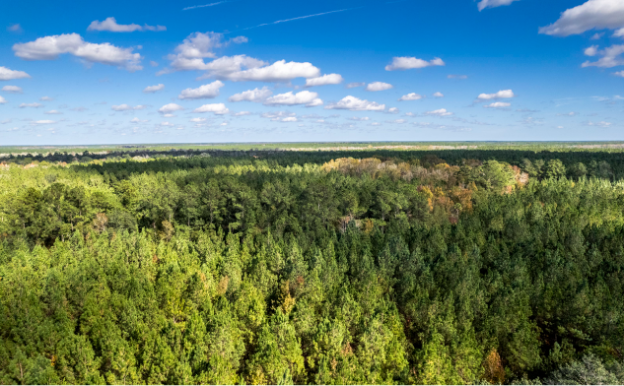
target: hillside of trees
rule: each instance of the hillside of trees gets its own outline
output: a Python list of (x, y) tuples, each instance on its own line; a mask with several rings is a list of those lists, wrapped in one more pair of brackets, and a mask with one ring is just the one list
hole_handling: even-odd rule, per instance
[(624, 155), (620, 152), (581, 151), (467, 150), (293, 152), (249, 150), (195, 150), (33, 155), (5, 158), (0, 165), (0, 384), (588, 384), (624, 384)]

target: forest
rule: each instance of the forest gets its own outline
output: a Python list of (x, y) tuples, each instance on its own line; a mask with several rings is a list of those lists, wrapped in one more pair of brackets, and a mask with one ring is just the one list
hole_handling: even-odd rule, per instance
[(385, 150), (364, 148), (359, 151), (287, 151), (264, 149), (123, 149), (94, 153), (43, 152), (0, 158), (0, 384), (610, 384), (624, 384), (624, 154), (621, 149), (516, 149)]

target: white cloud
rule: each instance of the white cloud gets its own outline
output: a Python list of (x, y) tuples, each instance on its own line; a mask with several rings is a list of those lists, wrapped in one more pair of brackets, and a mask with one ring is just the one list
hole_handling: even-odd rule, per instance
[(620, 77), (624, 77), (624, 71), (618, 71), (620, 72), (616, 72), (613, 74)]
[(441, 117), (453, 115), (453, 113), (446, 110), (446, 109), (443, 108), (441, 109), (425, 112), (425, 115), (437, 116)]
[(439, 98), (443, 98), (444, 96), (445, 95), (440, 92), (435, 92), (433, 95), (434, 97)]
[(150, 66), (155, 67), (156, 67), (160, 64), (159, 63), (154, 61), (150, 61)]
[(479, 11), (481, 11), (486, 8), (494, 8), (496, 7), (509, 5), (513, 2), (519, 0), (482, 0), (478, 3), (478, 7)]
[[(221, 72), (232, 72), (241, 70), (241, 66), (249, 68), (261, 66), (267, 64), (262, 61), (242, 55), (238, 55), (233, 57), (223, 57), (209, 63), (204, 63), (204, 58), (216, 58), (215, 49), (223, 46), (223, 35), (219, 33), (209, 32), (203, 33), (197, 32), (190, 35), (179, 45), (174, 50), (175, 54), (168, 55), (168, 58), (171, 62), (171, 68), (175, 71), (197, 70), (214, 71), (218, 74)], [(231, 42), (243, 42), (243, 39), (235, 39)], [(167, 73), (173, 70), (165, 70), (158, 73), (160, 74)]]
[(388, 109), (388, 113), (393, 114), (399, 113), (399, 109), (395, 107), (393, 107)]
[(510, 89), (508, 90), (501, 90), (496, 93), (490, 94), (483, 93), (478, 96), (479, 101), (480, 100), (488, 100), (497, 99), (508, 98), (512, 98), (515, 96), (512, 90)]
[(620, 0), (589, 0), (583, 4), (573, 8), (567, 9), (556, 22), (548, 26), (539, 29), (539, 33), (556, 36), (568, 36), (585, 32), (592, 29), (614, 29), (624, 27), (624, 3)]
[(121, 25), (117, 23), (115, 17), (109, 17), (102, 22), (98, 21), (94, 21), (88, 26), (87, 31), (98, 31), (121, 32), (148, 31), (166, 31), (166, 27), (158, 25), (156, 26), (151, 26), (147, 25), (142, 26), (135, 24)]
[(483, 107), (490, 108), (506, 108), (511, 106), (511, 104), (510, 103), (502, 102), (494, 102), (492, 103)]
[(592, 40), (598, 40), (605, 34), (603, 33), (596, 33), (589, 39)]
[(52, 124), (56, 123), (56, 121), (50, 120), (36, 120), (38, 121), (34, 121), (31, 123), (39, 125), (40, 124)]
[(228, 101), (235, 102), (247, 101), (254, 102), (262, 102), (272, 95), (272, 92), (265, 85), (262, 89), (256, 88), (252, 90), (243, 91), (242, 93), (235, 94), (230, 97)]
[(222, 103), (216, 103), (214, 104), (207, 104), (203, 105), (198, 108), (195, 109), (194, 112), (197, 113), (212, 112), (217, 115), (223, 115), (228, 113), (229, 109)]
[(362, 82), (353, 82), (346, 85), (346, 88), (351, 88), (362, 87), (366, 85), (366, 83)]
[(43, 96), (45, 97), (41, 97), (40, 100), (43, 101), (51, 101), (54, 99), (48, 96)]
[(583, 68), (592, 66), (604, 68), (611, 68), (617, 66), (624, 65), (624, 59), (620, 57), (624, 52), (624, 45), (613, 45), (613, 46), (606, 48), (603, 50), (597, 51), (597, 55), (598, 54), (602, 56), (599, 60), (595, 62), (591, 62), (587, 61), (582, 64)]
[(394, 87), (390, 84), (382, 82), (374, 82), (367, 85), (366, 88), (367, 91), (372, 91), (374, 92), (387, 90), (392, 88)]
[(19, 23), (18, 24), (14, 24), (7, 27), (7, 31), (12, 32), (19, 33), (23, 32), (23, 30)]
[(266, 98), (265, 104), (274, 106), (281, 105), (299, 105), (304, 104), (309, 107), (318, 106), (323, 104), (323, 101), (318, 97), (318, 93), (305, 90), (298, 93), (289, 92), (281, 94), (278, 94), (267, 99)]
[(12, 93), (22, 93), (23, 90), (20, 87), (12, 85), (7, 85), (2, 88), (2, 91)]
[(44, 113), (46, 114), (53, 115), (62, 114), (62, 113), (56, 110), (51, 110)]
[(164, 84), (159, 84), (157, 85), (149, 86), (144, 89), (143, 92), (146, 93), (154, 93), (156, 92), (164, 89)]
[(281, 120), (281, 122), (296, 122), (299, 120), (295, 117), (286, 117)]
[(337, 103), (329, 105), (324, 108), (329, 109), (338, 109), (356, 111), (382, 111), (386, 108), (385, 104), (380, 104), (376, 102), (370, 102), (367, 100), (362, 100), (350, 95), (345, 97)]
[(209, 84), (203, 85), (198, 88), (194, 89), (189, 88), (182, 91), (178, 97), (180, 99), (203, 99), (214, 98), (218, 96), (220, 92), (220, 88), (224, 86), (222, 82), (217, 80)]
[(327, 74), (319, 77), (306, 79), (306, 83), (305, 86), (308, 87), (328, 85), (333, 85), (342, 83), (344, 80), (342, 76), (334, 73), (335, 74)]
[(283, 60), (276, 62), (269, 66), (250, 68), (246, 70), (227, 73), (221, 75), (217, 74), (216, 75), (228, 80), (235, 81), (251, 81), (274, 82), (282, 82), (289, 81), (293, 79), (301, 77), (306, 78), (314, 78), (320, 76), (320, 70), (308, 62), (287, 62)]
[(150, 120), (141, 120), (137, 117), (135, 117), (131, 120), (129, 121), (132, 123), (145, 123), (149, 121)]
[(196, 117), (198, 118), (194, 118), (190, 119), (190, 122), (199, 123), (205, 122), (208, 119), (201, 117)]
[(406, 123), (406, 120), (404, 119), (397, 119), (395, 120), (387, 121), (387, 123), (391, 123), (400, 124)]
[(161, 107), (158, 111), (159, 113), (164, 114), (169, 114), (174, 112), (176, 111), (183, 110), (185, 109), (181, 106), (172, 102)]
[(251, 112), (247, 111), (242, 111), (235, 113), (232, 115), (237, 116), (246, 116), (251, 114)]
[(413, 57), (394, 57), (392, 63), (385, 67), (386, 71), (417, 69), (423, 68), (431, 66), (443, 66), (446, 64), (440, 58), (436, 58), (430, 61), (420, 59)]
[(468, 76), (466, 75), (450, 74), (446, 77), (449, 79), (457, 79), (464, 80), (468, 78)]
[(402, 101), (409, 101), (420, 100), (424, 97), (422, 95), (415, 93), (411, 93), (404, 95), (400, 98), (397, 100)]
[(277, 112), (270, 112), (264, 113), (263, 112), (262, 117), (267, 118), (269, 118), (274, 121), (282, 120), (282, 118), (287, 117), (292, 117), (296, 116), (296, 114), (283, 111), (279, 111)]
[(593, 56), (597, 55), (598, 50), (598, 46), (596, 45), (594, 45), (589, 47), (584, 50), (584, 54), (587, 56)]
[(7, 103), (6, 99), (1, 96), (0, 97), (0, 104), (4, 104)]
[(39, 38), (34, 41), (26, 43), (19, 43), (12, 46), (16, 56), (26, 60), (52, 60), (57, 58), (61, 54), (69, 53), (90, 63), (98, 63), (117, 66), (126, 69), (130, 71), (141, 70), (142, 66), (140, 65), (141, 55), (137, 53), (133, 53), (134, 48), (120, 48), (108, 43), (97, 44), (85, 42), (80, 35), (74, 33), (70, 34), (55, 35)]
[(0, 80), (4, 81), (25, 78), (30, 78), (30, 74), (29, 76), (26, 72), (21, 71), (11, 70), (8, 68), (1, 66), (0, 67)]
[(42, 105), (38, 103), (23, 103), (19, 105), (20, 108), (24, 108), (28, 107), (37, 108), (42, 107)]
[(123, 104), (119, 105), (114, 105), (110, 107), (115, 111), (120, 111), (137, 110), (141, 110), (145, 108), (145, 106), (143, 105), (131, 106), (127, 104)]
[(612, 124), (613, 123), (604, 121), (596, 122), (591, 122), (591, 121), (586, 123), (587, 126), (592, 126), (606, 128), (610, 127)]
[(351, 119), (349, 120), (358, 121), (367, 121), (371, 119), (368, 117), (352, 117), (348, 119)]

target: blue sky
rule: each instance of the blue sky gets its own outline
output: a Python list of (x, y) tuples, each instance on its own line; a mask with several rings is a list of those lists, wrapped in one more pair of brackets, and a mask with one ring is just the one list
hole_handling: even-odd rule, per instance
[(57, 1), (5, 2), (0, 9), (0, 145), (309, 141), (624, 140), (624, 1), (620, 0), (419, 0), (343, 0), (302, 2), (266, 0), (186, 0), (139, 2), (128, 1), (86, 2)]

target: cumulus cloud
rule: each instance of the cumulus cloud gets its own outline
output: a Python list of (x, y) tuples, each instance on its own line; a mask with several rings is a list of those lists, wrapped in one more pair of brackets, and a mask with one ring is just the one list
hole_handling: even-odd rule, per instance
[(170, 114), (176, 111), (183, 110), (185, 109), (181, 106), (175, 103), (170, 103), (161, 107), (158, 111), (159, 113), (164, 114)]
[(391, 114), (394, 114), (399, 113), (400, 110), (398, 108), (394, 107), (390, 108), (389, 108), (387, 112)]
[(502, 102), (494, 102), (492, 103), (483, 107), (490, 108), (507, 108), (511, 106), (511, 104), (510, 103)]
[(1, 96), (0, 97), (0, 104), (4, 104), (7, 103), (6, 99)]
[(89, 31), (98, 31), (121, 32), (148, 31), (166, 31), (166, 27), (158, 25), (156, 26), (150, 26), (146, 24), (142, 26), (135, 24), (121, 25), (117, 23), (115, 17), (109, 17), (101, 22), (96, 20), (89, 25), (87, 29)]
[(199, 107), (194, 110), (195, 113), (199, 113), (212, 112), (217, 115), (223, 115), (228, 113), (229, 109), (222, 103), (217, 103), (213, 104), (206, 104)]
[(150, 120), (142, 120), (137, 117), (135, 117), (131, 120), (129, 121), (132, 123), (145, 123), (149, 121)]
[(55, 115), (62, 114), (62, 113), (56, 110), (51, 110), (44, 113), (50, 115)]
[(482, 0), (478, 3), (478, 7), (479, 11), (481, 11), (486, 8), (494, 8), (496, 7), (509, 5), (513, 2), (516, 1), (520, 1), (518, 0)]
[(289, 92), (281, 94), (276, 95), (268, 98), (264, 103), (267, 105), (277, 106), (280, 105), (300, 105), (304, 104), (308, 107), (318, 106), (323, 104), (323, 101), (318, 97), (318, 93), (305, 90), (298, 93)]
[(189, 88), (182, 91), (178, 97), (180, 99), (203, 99), (214, 98), (218, 96), (220, 92), (220, 88), (224, 86), (222, 82), (217, 80), (209, 84), (203, 85), (198, 88), (193, 89)]
[(386, 71), (404, 70), (413, 69), (418, 69), (427, 67), (432, 66), (444, 66), (445, 64), (443, 60), (439, 58), (436, 58), (430, 61), (425, 60), (412, 57), (394, 57), (392, 63), (385, 67)]
[[(208, 71), (229, 70), (229, 72), (240, 71), (242, 66), (249, 68), (265, 65), (265, 63), (256, 59), (250, 58), (244, 55), (238, 55), (230, 58), (225, 56), (219, 60), (208, 63), (203, 62), (205, 58), (216, 58), (215, 49), (223, 46), (223, 34), (212, 32), (201, 33), (197, 32), (190, 35), (179, 45), (175, 48), (174, 53), (167, 57), (171, 62), (171, 69), (162, 70), (159, 74), (167, 73), (173, 71), (202, 70)], [(235, 43), (247, 41), (245, 39), (238, 39), (245, 37), (241, 37), (230, 40)]]
[(120, 111), (137, 110), (141, 110), (145, 108), (145, 106), (143, 105), (131, 106), (127, 104), (123, 104), (119, 105), (114, 105), (110, 107), (115, 111)]
[(600, 59), (594, 62), (587, 61), (582, 64), (583, 68), (587, 67), (591, 67), (610, 68), (617, 66), (624, 65), (624, 60), (621, 56), (624, 52), (624, 45), (613, 45), (613, 46), (606, 48), (603, 50), (596, 50), (596, 55), (602, 56)]
[(539, 29), (539, 33), (544, 34), (563, 37), (582, 33), (594, 29), (614, 29), (624, 27), (624, 3), (620, 0), (590, 0), (574, 8), (567, 9), (556, 22), (548, 26)]
[(235, 81), (250, 81), (273, 82), (285, 82), (299, 77), (306, 78), (314, 78), (319, 77), (320, 73), (319, 69), (308, 62), (288, 62), (281, 60), (267, 66), (250, 68), (242, 71), (237, 71), (221, 74), (214, 75), (228, 80)]
[(308, 87), (328, 85), (333, 85), (342, 83), (344, 80), (342, 76), (334, 73), (335, 74), (328, 74), (318, 77), (306, 79), (306, 83), (305, 86)]
[(20, 87), (12, 85), (7, 85), (2, 88), (2, 91), (12, 93), (22, 93), (23, 90)]
[(385, 104), (380, 104), (376, 102), (370, 102), (367, 100), (362, 100), (350, 95), (345, 97), (337, 103), (331, 104), (325, 107), (327, 109), (335, 109), (357, 111), (382, 111), (386, 108)]
[(266, 86), (262, 88), (256, 88), (252, 90), (243, 91), (243, 92), (232, 95), (229, 99), (229, 101), (234, 102), (248, 101), (253, 102), (262, 102), (272, 95), (272, 92)]
[(232, 115), (237, 116), (246, 116), (251, 114), (251, 112), (247, 111), (242, 111), (235, 113)]
[(590, 121), (585, 123), (588, 126), (592, 126), (604, 128), (609, 128), (612, 124), (612, 122), (607, 122), (605, 121), (595, 122)]
[(434, 97), (439, 98), (443, 98), (444, 96), (445, 95), (440, 92), (435, 92), (433, 95)]
[(18, 106), (21, 108), (28, 108), (26, 107), (37, 108), (42, 107), (42, 105), (38, 103), (34, 102), (36, 103), (23, 103)]
[(149, 86), (144, 89), (143, 92), (146, 93), (154, 93), (156, 92), (164, 89), (164, 84), (159, 84), (157, 85)]
[(190, 119), (190, 122), (197, 123), (201, 123), (206, 121), (208, 119), (201, 117), (196, 117), (198, 118), (194, 118)]
[(404, 95), (400, 98), (399, 97), (398, 101), (409, 101), (420, 100), (424, 97), (422, 95), (415, 93), (411, 93)]
[(367, 85), (366, 88), (367, 91), (372, 91), (374, 92), (387, 90), (392, 88), (394, 87), (390, 84), (382, 82), (374, 82)]
[(596, 56), (598, 52), (598, 46), (596, 45), (594, 45), (589, 47), (584, 50), (584, 54), (591, 57)]
[(141, 70), (142, 66), (140, 65), (141, 55), (137, 53), (133, 53), (134, 48), (120, 48), (108, 43), (97, 44), (85, 42), (80, 35), (74, 33), (70, 34), (55, 35), (39, 38), (34, 41), (26, 43), (19, 43), (12, 46), (16, 56), (26, 60), (52, 60), (57, 58), (61, 54), (70, 54), (80, 58), (89, 63), (99, 63), (107, 65), (111, 65), (126, 69), (130, 71)]
[(296, 122), (299, 120), (295, 117), (286, 117), (281, 120), (281, 122)]
[(624, 71), (618, 71), (620, 72), (615, 72), (614, 75), (621, 77), (623, 77), (624, 79)]
[(425, 115), (436, 116), (442, 117), (447, 116), (453, 115), (453, 113), (446, 110), (447, 109), (441, 108), (443, 109), (439, 109), (431, 111), (425, 112)]
[(277, 112), (270, 112), (264, 113), (263, 112), (262, 117), (266, 118), (270, 118), (273, 121), (281, 121), (286, 118), (291, 117), (295, 117), (296, 115), (295, 113), (291, 113), (283, 111), (279, 111)]
[(49, 124), (53, 124), (57, 122), (53, 120), (36, 120), (38, 121), (33, 121), (32, 124), (40, 125)]
[(366, 83), (362, 82), (353, 82), (346, 85), (346, 88), (353, 88), (362, 87), (366, 85)]
[(490, 94), (483, 93), (476, 97), (480, 100), (490, 100), (495, 99), (512, 98), (515, 96), (512, 90), (510, 89), (508, 90), (501, 90), (496, 93)]
[(1, 66), (0, 67), (0, 80), (4, 81), (25, 78), (30, 78), (30, 76), (26, 72), (14, 70)]

